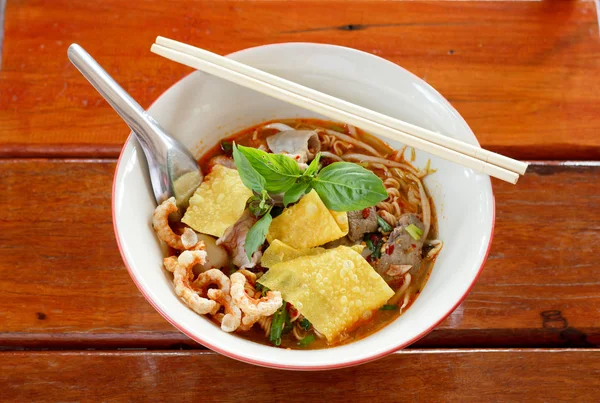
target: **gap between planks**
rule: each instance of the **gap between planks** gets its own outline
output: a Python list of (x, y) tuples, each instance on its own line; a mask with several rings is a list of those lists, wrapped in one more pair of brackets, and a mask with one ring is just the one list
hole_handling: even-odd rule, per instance
[[(443, 354), (458, 354), (462, 353), (466, 354), (473, 353), (489, 354), (508, 353), (552, 353), (557, 354), (574, 352), (572, 348), (536, 348), (532, 349), (512, 348), (469, 348), (447, 349), (411, 349), (409, 348), (396, 351), (390, 354), (391, 356), (408, 355)], [(107, 356), (138, 356), (142, 355), (153, 356), (168, 356), (209, 355), (220, 356), (216, 352), (208, 350), (202, 351), (174, 351), (162, 350), (160, 351), (62, 351), (61, 355), (68, 355), (75, 356), (84, 355)], [(25, 355), (50, 355), (52, 351), (41, 351), (39, 352), (0, 352), (0, 356), (20, 354)], [(600, 353), (600, 348), (587, 348), (585, 349), (578, 349), (577, 352)]]
[[(156, 351), (163, 350), (208, 351), (207, 348), (174, 329), (170, 332), (158, 331), (131, 332), (127, 334), (119, 333), (97, 333), (75, 332), (58, 333), (22, 332), (0, 333), (0, 352), (17, 351), (132, 351)], [(452, 350), (468, 348), (481, 349), (523, 349), (527, 350), (544, 349), (569, 349), (577, 351), (600, 347), (600, 335), (596, 329), (578, 328), (577, 332), (587, 336), (574, 338), (569, 336), (574, 329), (564, 329), (530, 328), (528, 329), (501, 329), (463, 330), (435, 329), (425, 337), (412, 344), (408, 349), (421, 351)]]

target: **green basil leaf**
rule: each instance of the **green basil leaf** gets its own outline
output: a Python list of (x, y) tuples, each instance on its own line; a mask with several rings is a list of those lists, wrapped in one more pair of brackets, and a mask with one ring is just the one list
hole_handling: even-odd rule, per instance
[(239, 150), (248, 160), (251, 166), (266, 180), (265, 189), (270, 192), (275, 193), (282, 193), (288, 190), (302, 174), (295, 160), (284, 155), (276, 154), (271, 154), (258, 149), (248, 147), (238, 146)]
[(264, 190), (266, 182), (264, 177), (259, 174), (253, 167), (245, 155), (239, 151), (238, 147), (234, 142), (232, 150), (234, 161), (241, 179), (245, 186), (250, 189), (260, 193)]
[(314, 176), (318, 170), (319, 168), (319, 162), (321, 157), (321, 153), (319, 152), (304, 172), (302, 176)]
[(283, 199), (284, 207), (299, 200), (301, 196), (305, 194), (306, 190), (309, 188), (310, 184), (308, 181), (300, 181), (290, 187), (285, 193)]
[(372, 171), (364, 168), (357, 164), (346, 162), (335, 162), (322, 169), (317, 176), (312, 182), (312, 185), (328, 209), (336, 211), (350, 211), (362, 209), (373, 206), (389, 197), (381, 179), (375, 175)]
[(244, 247), (247, 255), (250, 260), (252, 255), (265, 241), (266, 236), (270, 225), (272, 220), (270, 213), (267, 213), (251, 227), (246, 236)]

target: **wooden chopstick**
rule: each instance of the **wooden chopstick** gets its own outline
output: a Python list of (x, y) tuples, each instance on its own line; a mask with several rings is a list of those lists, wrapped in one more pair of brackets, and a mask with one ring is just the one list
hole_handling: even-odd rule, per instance
[[(157, 41), (162, 44), (152, 44), (151, 51), (169, 59), (189, 66), (295, 105), (356, 126), (362, 129), (389, 139), (394, 140), (438, 156), (497, 178), (515, 184), (519, 178), (518, 173), (430, 141), (410, 134), (403, 131), (364, 117), (369, 112), (373, 118), (386, 115), (380, 114), (300, 85), (221, 56), (178, 42), (163, 38), (158, 36)], [(509, 160), (518, 164), (511, 164), (523, 172), (527, 165), (502, 156), (495, 160)], [(479, 157), (490, 159), (486, 153), (495, 154), (488, 151), (467, 145), (466, 149), (472, 147), (480, 151)], [(332, 104), (342, 106), (351, 105), (353, 111), (359, 111), (361, 116), (332, 105)], [(387, 116), (389, 122), (417, 127)], [(442, 135), (419, 128), (423, 137), (423, 131), (433, 133), (437, 137), (449, 139)], [(276, 85), (280, 84), (299, 92), (294, 92)], [(451, 139), (453, 143), (458, 143), (462, 147), (465, 143)], [(312, 98), (316, 93), (319, 100)], [(235, 65), (236, 70), (229, 68)], [(251, 72), (252, 76), (244, 73)], [(320, 102), (325, 99), (328, 103)]]
[(526, 172), (527, 164), (458, 140), (377, 112), (298, 84), (236, 61), (190, 45), (159, 36), (156, 40), (157, 44), (191, 55), (259, 80), (264, 81), (287, 90), (367, 119), (372, 120), (420, 138), (506, 169), (522, 174)]

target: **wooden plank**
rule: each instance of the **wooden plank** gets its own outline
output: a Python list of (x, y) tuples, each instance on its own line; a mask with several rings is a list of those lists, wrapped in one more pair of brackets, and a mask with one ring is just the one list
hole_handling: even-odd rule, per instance
[(206, 1), (165, 3), (159, 0), (124, 3), (118, 0), (54, 1), (24, 0), (7, 4), (4, 61), (0, 74), (0, 155), (9, 156), (115, 156), (128, 133), (126, 127), (67, 60), (66, 47), (75, 41), (87, 48), (142, 105), (147, 106), (160, 94), (191, 70), (151, 54), (148, 47), (159, 33), (223, 54), (268, 43), (301, 41), (330, 43), (352, 47), (384, 57), (409, 69), (440, 90), (468, 121), (485, 147), (519, 158), (548, 159), (598, 159), (600, 155), (600, 138), (597, 134), (600, 118), (597, 112), (600, 98), (600, 38), (594, 2), (516, 2), (512, 1), (432, 2), (346, 1), (325, 4), (318, 1), (302, 1), (291, 7), (288, 2)]
[(4, 402), (41, 401), (173, 401), (240, 401), (255, 397), (265, 401), (278, 401), (284, 398), (289, 402), (322, 401), (354, 401), (361, 399), (380, 402), (397, 401), (526, 401), (530, 402), (561, 401), (594, 402), (600, 400), (600, 349), (575, 350), (406, 350), (377, 361), (352, 368), (317, 373), (278, 371), (243, 364), (210, 352), (20, 352), (0, 353), (0, 383)]
[(0, 0), (0, 71), (2, 67), (2, 53), (4, 37), (4, 26), (5, 12), (6, 0)]
[[(198, 347), (159, 316), (136, 289), (123, 265), (114, 240), (110, 208), (111, 186), (115, 162), (111, 160), (0, 160), (0, 186), (5, 192), (0, 201), (0, 256), (0, 348), (37, 348)], [(434, 331), (415, 345), (420, 347), (483, 346), (600, 346), (600, 273), (597, 269), (597, 253), (600, 242), (600, 193), (598, 189), (600, 166), (575, 167), (538, 164), (515, 186), (497, 182), (494, 186), (497, 204), (497, 216), (495, 237), (489, 259), (478, 282), (464, 303)]]

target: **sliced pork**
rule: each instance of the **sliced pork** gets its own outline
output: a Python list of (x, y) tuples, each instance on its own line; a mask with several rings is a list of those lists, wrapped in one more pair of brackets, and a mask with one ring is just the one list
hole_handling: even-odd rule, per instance
[[(388, 240), (383, 245), (380, 259), (374, 262), (374, 267), (385, 280), (390, 284), (397, 277), (407, 269), (413, 275), (417, 273), (421, 266), (422, 259), (423, 238), (416, 239), (405, 229), (411, 225), (415, 225), (419, 230), (424, 231), (424, 223), (414, 214), (404, 214), (399, 219), (396, 227), (389, 236)], [(407, 266), (411, 266), (409, 270)]]
[(241, 218), (233, 225), (226, 230), (222, 237), (220, 237), (215, 243), (224, 247), (229, 253), (232, 259), (232, 263), (241, 269), (254, 267), (262, 256), (262, 251), (256, 251), (252, 256), (252, 260), (248, 259), (244, 246), (247, 234), (251, 227), (256, 223), (257, 219), (246, 209)]
[(365, 209), (348, 212), (349, 231), (348, 235), (349, 239), (356, 242), (362, 239), (365, 233), (368, 233), (377, 231), (378, 227), (376, 212), (375, 207), (365, 208)]
[(316, 131), (306, 130), (286, 130), (278, 133), (267, 138), (267, 144), (271, 152), (278, 154), (285, 154), (297, 160), (298, 163), (305, 163), (313, 159), (320, 150), (320, 143), (318, 135)]

